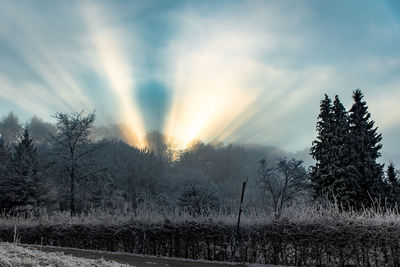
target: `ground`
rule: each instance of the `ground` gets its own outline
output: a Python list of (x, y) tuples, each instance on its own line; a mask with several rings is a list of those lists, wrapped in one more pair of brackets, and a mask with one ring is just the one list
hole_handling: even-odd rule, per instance
[(217, 267), (248, 266), (263, 266), (265, 267), (270, 265), (241, 264), (227, 263), (221, 263), (205, 261), (194, 261), (182, 259), (157, 257), (119, 253), (106, 252), (83, 250), (68, 248), (52, 247), (28, 245), (4, 243), (0, 243), (0, 267), (51, 267), (55, 266), (60, 267), (73, 267), (78, 266), (89, 267), (127, 267), (131, 266), (144, 267), (164, 266), (175, 267), (200, 267), (213, 266)]
[(78, 266), (87, 267), (127, 267), (131, 265), (122, 264), (114, 261), (107, 261), (101, 258), (95, 259), (88, 259), (66, 255), (62, 252), (46, 252), (40, 251), (36, 249), (31, 249), (16, 245), (12, 244), (4, 243), (0, 243), (0, 267), (36, 267), (43, 266), (74, 267)]

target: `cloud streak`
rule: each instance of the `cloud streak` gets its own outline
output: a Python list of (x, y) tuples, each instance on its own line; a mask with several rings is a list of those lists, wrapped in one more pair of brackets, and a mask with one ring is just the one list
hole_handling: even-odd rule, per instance
[[(59, 108), (71, 110), (77, 110), (87, 107), (93, 106), (89, 98), (82, 89), (71, 68), (79, 62), (79, 55), (73, 52), (76, 47), (69, 47), (58, 38), (62, 35), (59, 28), (54, 26), (48, 27), (56, 18), (44, 18), (38, 14), (30, 11), (30, 6), (27, 7), (14, 2), (2, 2), (1, 7), (3, 11), (1, 31), (1, 37), (2, 42), (17, 54), (21, 61), (17, 67), (25, 69), (26, 77), (19, 73), (9, 80), (16, 93), (19, 89), (42, 98), (47, 90), (47, 98), (52, 98)], [(26, 84), (32, 84), (29, 88), (20, 87)], [(22, 78), (25, 79), (25, 84), (20, 82)], [(23, 94), (19, 97), (24, 97)]]

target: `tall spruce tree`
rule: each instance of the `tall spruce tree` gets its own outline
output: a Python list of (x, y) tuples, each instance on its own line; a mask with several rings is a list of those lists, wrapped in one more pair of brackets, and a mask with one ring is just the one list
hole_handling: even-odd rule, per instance
[(330, 191), (332, 195), (339, 203), (345, 207), (353, 206), (356, 205), (356, 193), (359, 187), (356, 177), (353, 175), (355, 168), (351, 156), (349, 144), (350, 136), (350, 130), (348, 113), (347, 113), (338, 96), (336, 95), (333, 105), (332, 112), (333, 116), (331, 128), (332, 130), (332, 142), (330, 147), (329, 156), (331, 158), (332, 166), (331, 172), (333, 176), (333, 184), (330, 185)]
[(385, 196), (385, 185), (383, 181), (383, 165), (376, 162), (380, 155), (379, 149), (380, 150), (382, 146), (381, 142), (382, 138), (381, 134), (377, 134), (377, 127), (374, 127), (374, 121), (372, 120), (365, 101), (363, 101), (363, 95), (360, 89), (353, 91), (353, 98), (354, 102), (349, 113), (350, 132), (349, 145), (353, 162), (355, 167), (351, 176), (355, 177), (359, 185), (359, 189), (357, 193), (357, 204), (364, 206), (369, 206), (379, 199)]
[(349, 144), (348, 146), (350, 135), (349, 117), (337, 94), (332, 106), (329, 96), (325, 95), (325, 99), (321, 101), (319, 120), (317, 123), (317, 128), (318, 136), (311, 149), (311, 154), (316, 161), (316, 166), (312, 167), (311, 175), (311, 179), (314, 189), (315, 197), (320, 198), (327, 198), (332, 201), (337, 201), (345, 207), (354, 206), (356, 201), (356, 193), (358, 186), (357, 180), (352, 174), (355, 167), (352, 161)]
[(314, 197), (318, 198), (321, 197), (325, 197), (329, 192), (328, 188), (334, 181), (334, 177), (332, 171), (332, 159), (330, 155), (331, 151), (332, 151), (331, 147), (333, 139), (332, 124), (333, 123), (332, 102), (330, 98), (325, 93), (325, 97), (320, 103), (320, 113), (318, 117), (317, 128), (318, 133), (317, 138), (313, 143), (310, 151), (312, 156), (316, 161), (316, 165), (311, 168), (311, 183), (314, 190)]

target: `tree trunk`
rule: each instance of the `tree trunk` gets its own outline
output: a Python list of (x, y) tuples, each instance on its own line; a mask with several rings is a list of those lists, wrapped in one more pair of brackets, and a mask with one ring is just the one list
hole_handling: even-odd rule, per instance
[(72, 168), (70, 174), (70, 212), (71, 216), (74, 216), (76, 214), (75, 205), (75, 181), (74, 172), (74, 168)]

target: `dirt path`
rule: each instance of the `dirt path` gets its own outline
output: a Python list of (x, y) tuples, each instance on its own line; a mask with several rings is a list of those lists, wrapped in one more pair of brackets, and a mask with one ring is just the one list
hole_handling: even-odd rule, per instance
[(192, 261), (184, 259), (179, 259), (159, 257), (145, 256), (139, 255), (118, 253), (98, 251), (84, 250), (70, 248), (54, 247), (43, 246), (29, 245), (20, 245), (24, 247), (36, 249), (45, 252), (62, 252), (66, 255), (90, 259), (98, 259), (103, 258), (106, 260), (111, 261), (112, 260), (120, 263), (127, 264), (139, 267), (169, 266), (170, 267), (204, 267), (208, 266), (213, 267), (213, 266), (217, 267), (248, 266), (272, 266), (270, 265), (259, 265), (245, 264), (223, 263), (204, 261)]

